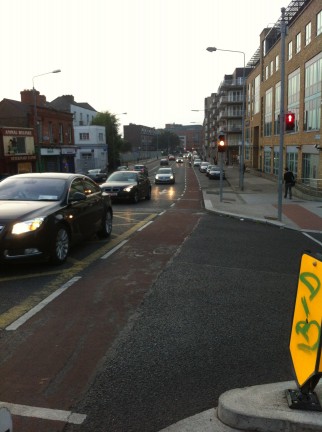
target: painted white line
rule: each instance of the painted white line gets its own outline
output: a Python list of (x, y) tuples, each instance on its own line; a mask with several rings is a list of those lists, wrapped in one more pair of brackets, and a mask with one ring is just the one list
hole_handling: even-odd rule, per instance
[(322, 242), (319, 241), (315, 239), (315, 238), (304, 232), (302, 232), (304, 236), (305, 235), (306, 236), (321, 246), (322, 246)]
[(137, 231), (141, 231), (154, 222), (152, 221), (150, 221), (147, 223), (137, 230)]
[(175, 203), (172, 203), (170, 207), (176, 206), (175, 205)]
[(163, 212), (162, 210), (162, 212), (157, 215), (160, 216), (166, 213), (165, 209)]
[(16, 330), (18, 328), (47, 305), (61, 294), (81, 278), (81, 276), (77, 276), (71, 279), (58, 289), (46, 298), (43, 300), (37, 305), (8, 326), (6, 328), (7, 332), (8, 331)]
[(120, 248), (127, 242), (128, 242), (128, 240), (124, 240), (121, 242), (116, 246), (100, 258), (103, 259), (105, 259), (112, 255), (115, 252)]
[(4, 402), (0, 402), (0, 406), (6, 407), (10, 411), (12, 415), (27, 417), (39, 418), (47, 420), (61, 421), (70, 423), (75, 424), (82, 424), (86, 418), (86, 415), (74, 413), (70, 411), (57, 410), (45, 408), (34, 407), (23, 405), (8, 403)]

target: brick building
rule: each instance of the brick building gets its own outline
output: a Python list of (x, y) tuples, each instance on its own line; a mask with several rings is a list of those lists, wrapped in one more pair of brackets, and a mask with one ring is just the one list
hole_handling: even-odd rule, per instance
[[(34, 171), (51, 171), (74, 172), (75, 168), (74, 163), (75, 152), (73, 126), (73, 114), (57, 110), (47, 103), (45, 96), (39, 94), (38, 90), (25, 90), (21, 92), (21, 101), (17, 101), (8, 99), (3, 99), (0, 103), (0, 126), (4, 130), (19, 128), (25, 129), (32, 128), (33, 130), (34, 151), (36, 159), (36, 164), (32, 163), (31, 168)], [(24, 157), (31, 158), (25, 152), (23, 146), (15, 146), (15, 156), (6, 157), (4, 153), (5, 149), (2, 148), (0, 155), (3, 159), (1, 169), (6, 173), (14, 174), (19, 172), (19, 165), (13, 164), (13, 160), (18, 160), (22, 161)], [(15, 139), (14, 135), (9, 139)]]
[[(321, 0), (309, 0), (297, 1), (293, 0), (285, 10), (285, 17), (287, 28), (285, 39), (284, 112), (295, 112), (295, 125), (294, 132), (283, 134), (283, 164), (291, 169), (295, 174), (300, 185), (321, 192), (322, 188), (321, 94), (322, 90), (322, 7)], [(247, 78), (246, 114), (245, 121), (245, 159), (246, 165), (253, 167), (269, 175), (278, 176), (279, 164), (280, 132), (281, 69), (281, 47), (280, 20), (271, 28), (265, 28), (260, 35), (260, 47), (257, 53), (258, 60), (256, 65)]]

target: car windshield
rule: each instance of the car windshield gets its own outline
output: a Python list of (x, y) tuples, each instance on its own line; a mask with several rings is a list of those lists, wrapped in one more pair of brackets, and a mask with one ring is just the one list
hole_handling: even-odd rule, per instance
[(18, 177), (13, 178), (9, 178), (0, 183), (0, 200), (11, 200), (34, 201), (59, 201), (62, 197), (65, 187), (65, 180), (61, 179), (46, 178)]
[(172, 174), (172, 169), (170, 168), (162, 168), (158, 170), (157, 174)]
[(137, 174), (132, 172), (116, 172), (112, 174), (111, 174), (107, 181), (113, 181), (128, 182), (132, 182), (137, 181)]

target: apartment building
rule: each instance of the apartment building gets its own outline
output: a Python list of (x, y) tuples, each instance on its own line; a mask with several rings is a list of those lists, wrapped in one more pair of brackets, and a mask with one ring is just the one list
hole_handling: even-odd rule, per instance
[[(285, 18), (287, 29), (285, 38), (284, 79), (284, 103), (282, 102), (284, 113), (293, 112), (295, 116), (295, 124), (294, 131), (282, 133), (283, 151), (283, 165), (289, 167), (297, 177), (297, 184), (316, 194), (322, 194), (322, 155), (321, 122), (322, 66), (322, 5), (321, 0), (308, 0), (298, 1), (292, 0), (285, 11)], [(269, 175), (278, 177), (281, 141), (280, 124), (284, 127), (284, 120), (280, 123), (281, 101), (281, 79), (281, 62), (283, 62), (281, 40), (281, 19), (271, 28), (265, 28), (260, 35), (260, 47), (257, 53), (257, 61), (255, 67), (250, 72), (247, 78), (245, 129), (245, 164)]]

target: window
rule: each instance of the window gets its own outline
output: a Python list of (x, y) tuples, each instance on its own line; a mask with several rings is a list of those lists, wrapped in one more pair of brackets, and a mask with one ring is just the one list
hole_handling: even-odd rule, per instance
[(272, 60), (270, 63), (270, 75), (273, 75), (274, 69), (274, 63)]
[(307, 46), (311, 41), (311, 22), (307, 24), (305, 28), (305, 45)]
[(297, 176), (298, 164), (298, 152), (288, 151), (290, 149), (287, 149), (285, 165), (286, 166), (294, 173), (295, 177)]
[(298, 33), (296, 36), (296, 53), (299, 53), (301, 50), (301, 33)]
[(304, 130), (308, 131), (312, 130), (316, 130), (320, 129), (321, 119), (321, 102), (322, 80), (322, 52), (305, 64), (305, 89), (304, 104), (305, 108), (304, 119)]
[(274, 149), (273, 156), (273, 174), (277, 176), (278, 176), (279, 166), (279, 151), (276, 151), (276, 149)]
[(267, 80), (269, 76), (269, 69), (267, 65), (265, 68), (265, 80)]
[(80, 133), (79, 135), (79, 139), (82, 140), (89, 140), (89, 133)]
[(103, 133), (99, 133), (99, 141), (101, 141), (102, 142), (104, 138), (103, 137)]
[(259, 113), (260, 109), (260, 75), (259, 75), (255, 78), (254, 83), (254, 109), (253, 113), (255, 114)]
[(265, 148), (264, 151), (264, 172), (270, 174), (271, 172), (271, 153), (270, 149)]
[(317, 36), (321, 34), (322, 32), (322, 10), (317, 14), (316, 27), (316, 34)]
[(277, 55), (275, 59), (275, 70), (278, 71), (279, 69), (279, 55)]
[(54, 143), (53, 130), (53, 126), (52, 122), (49, 122), (48, 126), (49, 140), (49, 141), (51, 144)]
[(300, 69), (298, 69), (291, 73), (288, 77), (288, 87), (287, 108), (288, 110), (295, 113), (295, 127), (294, 132), (298, 132), (299, 128), (298, 127), (299, 112), (300, 96)]
[(290, 41), (288, 45), (288, 60), (291, 60), (292, 58), (292, 41)]
[(62, 143), (64, 142), (63, 135), (63, 124), (60, 123), (59, 126), (59, 142)]
[(264, 136), (271, 136), (272, 134), (272, 88), (271, 88), (266, 91), (265, 98), (265, 115), (264, 132)]
[(280, 131), (280, 119), (279, 114), (280, 116), (281, 90), (281, 84), (280, 82), (276, 84), (275, 89), (275, 104), (274, 123), (274, 133), (275, 135), (279, 135)]

